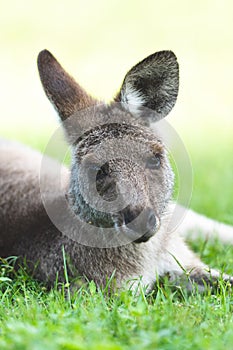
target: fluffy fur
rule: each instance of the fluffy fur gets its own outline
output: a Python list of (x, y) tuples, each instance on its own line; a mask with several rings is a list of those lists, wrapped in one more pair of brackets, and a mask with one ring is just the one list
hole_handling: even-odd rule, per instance
[[(178, 65), (175, 55), (169, 51), (163, 51), (150, 56), (131, 69), (126, 75), (121, 90), (115, 99), (116, 103), (109, 106), (102, 106), (85, 92), (64, 70), (51, 54), (46, 50), (39, 53), (38, 64), (41, 80), (46, 94), (57, 110), (63, 122), (68, 141), (72, 144), (72, 169), (61, 168), (61, 183), (56, 174), (57, 163), (48, 157), (46, 171), (40, 175), (42, 155), (26, 147), (4, 140), (0, 141), (0, 182), (0, 256), (15, 255), (26, 258), (35, 276), (41, 280), (51, 283), (57, 278), (64, 280), (63, 246), (69, 262), (69, 274), (74, 277), (81, 277), (93, 280), (99, 286), (103, 286), (113, 274), (117, 287), (123, 287), (128, 281), (141, 280), (148, 290), (152, 289), (157, 277), (167, 275), (173, 280), (186, 277), (188, 289), (194, 281), (202, 288), (206, 282), (212, 284), (221, 276), (217, 271), (209, 269), (186, 245), (183, 238), (190, 231), (194, 236), (198, 228), (204, 229), (206, 236), (212, 235), (214, 229), (226, 241), (233, 241), (233, 229), (229, 226), (217, 223), (191, 211), (188, 212), (182, 224), (174, 231), (169, 229), (174, 206), (170, 203), (173, 183), (173, 175), (163, 143), (149, 128), (149, 122), (158, 120), (167, 115), (175, 103), (178, 91)], [(136, 194), (134, 201), (125, 210), (121, 210), (115, 215), (98, 210), (98, 199), (92, 207), (83, 197), (81, 189), (88, 187), (88, 177), (83, 175), (80, 169), (83, 162), (91, 169), (96, 166), (96, 187), (99, 194), (105, 201), (110, 202), (118, 195), (126, 202), (130, 185)], [(120, 238), (118, 245), (102, 247), (82, 245), (78, 240), (83, 222), (93, 224), (104, 235), (104, 229), (110, 227)], [(77, 223), (71, 229), (75, 237), (63, 233), (56, 227), (45, 210), (43, 200), (44, 196), (49, 198), (50, 207), (56, 212), (64, 228), (69, 226), (70, 222), (59, 203), (67, 199), (65, 203), (71, 210)], [(136, 140), (134, 152), (146, 164), (144, 171), (124, 156), (123, 140), (130, 145)], [(110, 155), (110, 160), (98, 166), (99, 159), (94, 155), (99, 146), (109, 140), (119, 141), (118, 153), (110, 144), (106, 154), (100, 154), (103, 158)], [(80, 136), (78, 128), (82, 127), (84, 123), (88, 131)], [(140, 212), (144, 213), (135, 226), (132, 219), (137, 217)], [(136, 99), (136, 109), (129, 107), (128, 102)], [(95, 106), (92, 113), (87, 113), (88, 108)], [(224, 275), (224, 279), (233, 282), (231, 277)], [(145, 173), (150, 180), (148, 185), (145, 179)], [(43, 182), (43, 192), (41, 197), (40, 188)], [(151, 156), (158, 164), (151, 163)], [(72, 115), (71, 122), (65, 123)], [(111, 123), (106, 118), (115, 121)]]

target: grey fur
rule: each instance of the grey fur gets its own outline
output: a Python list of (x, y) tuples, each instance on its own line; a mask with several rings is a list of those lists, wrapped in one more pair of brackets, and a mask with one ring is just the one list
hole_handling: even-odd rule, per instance
[[(130, 236), (130, 242), (114, 247), (100, 248), (83, 245), (63, 234), (56, 228), (45, 211), (40, 192), (39, 174), (42, 155), (23, 146), (4, 140), (0, 142), (1, 151), (0, 156), (0, 252), (1, 256), (15, 255), (25, 257), (32, 269), (39, 262), (34, 272), (35, 277), (52, 284), (58, 274), (60, 280), (64, 280), (62, 246), (70, 260), (69, 272), (72, 277), (80, 276), (95, 281), (98, 286), (103, 286), (113, 273), (117, 287), (122, 287), (129, 281), (140, 278), (149, 291), (159, 276), (169, 275), (173, 281), (187, 275), (190, 281), (196, 281), (201, 286), (205, 280), (217, 280), (220, 275), (217, 271), (208, 269), (186, 245), (178, 230), (171, 232), (168, 228), (170, 217), (172, 213), (170, 201), (173, 183), (173, 175), (163, 143), (148, 127), (148, 119), (156, 120), (165, 116), (174, 105), (178, 90), (178, 65), (174, 54), (168, 50), (152, 55), (134, 67), (126, 76), (121, 90), (116, 99), (119, 103), (97, 108), (95, 114), (88, 114), (83, 123), (98, 125), (79, 137), (78, 129), (82, 123), (79, 118), (79, 111), (100, 104), (89, 96), (63, 69), (51, 54), (46, 50), (41, 52), (38, 58), (38, 64), (41, 80), (46, 94), (57, 110), (62, 120), (67, 120), (71, 115), (75, 115), (71, 122), (65, 124), (68, 139), (73, 145), (71, 174), (66, 168), (62, 168), (62, 183), (60, 184), (53, 170), (57, 163), (51, 159), (47, 159), (49, 165), (46, 173), (42, 173), (43, 191), (49, 194), (49, 199), (53, 208), (58, 208), (58, 215), (63, 223), (70, 225), (65, 214), (59, 211), (59, 204), (66, 194), (72, 211), (84, 222), (90, 222), (98, 227), (115, 227), (116, 234), (120, 232), (122, 238)], [(80, 188), (87, 186), (88, 178), (81, 173), (81, 163), (85, 162), (90, 169), (99, 161), (93, 155), (101, 142), (114, 139), (119, 140), (123, 139), (130, 142), (136, 140), (140, 147), (134, 150), (144, 163), (148, 162), (148, 155), (157, 158), (152, 160), (158, 162), (158, 167), (150, 171), (151, 163), (142, 172), (140, 167), (125, 159), (123, 153), (110, 148), (108, 152), (112, 155), (112, 160), (97, 168), (98, 177), (96, 187), (103, 198), (110, 202), (118, 193), (123, 199), (127, 194), (129, 184), (135, 189), (137, 196), (134, 203), (129, 206), (125, 212), (120, 212), (116, 215), (109, 214), (96, 210), (84, 201)], [(134, 115), (132, 107), (126, 105), (132, 90), (140, 93), (137, 108)], [(146, 211), (136, 226), (131, 223), (130, 217), (134, 217), (146, 207)], [(150, 112), (149, 117), (143, 113), (141, 107), (148, 107), (156, 112)], [(109, 110), (111, 114), (111, 119), (118, 122), (105, 124)], [(150, 177), (149, 186), (145, 183), (145, 172)], [(224, 275), (224, 279), (232, 281), (230, 277)], [(127, 83), (131, 86), (131, 90), (126, 88)], [(129, 223), (121, 224), (128, 219)]]

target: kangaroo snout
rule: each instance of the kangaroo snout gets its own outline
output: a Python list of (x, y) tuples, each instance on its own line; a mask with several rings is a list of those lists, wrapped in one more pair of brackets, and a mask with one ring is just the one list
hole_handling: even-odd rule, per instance
[(139, 208), (132, 208), (130, 205), (123, 210), (119, 214), (117, 222), (117, 227), (126, 226), (130, 231), (130, 236), (132, 236), (132, 230), (134, 233), (134, 237), (133, 241), (136, 243), (146, 242), (153, 236), (158, 229), (159, 225), (159, 221), (155, 214), (154, 210), (148, 207), (144, 208), (143, 207)]
[(155, 214), (154, 210), (148, 207), (143, 209), (138, 218), (127, 225), (130, 229), (136, 232), (140, 235), (136, 240), (133, 241), (136, 243), (140, 243), (148, 241), (155, 233), (157, 231), (158, 221)]

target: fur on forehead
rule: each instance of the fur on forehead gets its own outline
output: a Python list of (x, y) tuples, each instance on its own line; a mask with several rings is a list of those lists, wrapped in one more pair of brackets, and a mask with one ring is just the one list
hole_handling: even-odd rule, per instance
[(112, 150), (114, 156), (119, 153), (119, 149), (115, 144), (115, 149), (111, 149), (111, 141), (117, 140), (117, 142), (121, 144), (122, 148), (124, 140), (129, 153), (130, 151), (129, 146), (132, 146), (135, 153), (137, 145), (140, 149), (140, 153), (147, 150), (153, 153), (163, 153), (165, 148), (161, 140), (153, 133), (147, 128), (142, 127), (129, 124), (120, 124), (112, 123), (110, 124), (102, 125), (101, 127), (97, 127), (84, 134), (77, 141), (74, 148), (76, 157), (81, 158), (87, 154), (91, 153), (101, 145), (101, 143), (110, 141), (108, 151), (109, 154)]

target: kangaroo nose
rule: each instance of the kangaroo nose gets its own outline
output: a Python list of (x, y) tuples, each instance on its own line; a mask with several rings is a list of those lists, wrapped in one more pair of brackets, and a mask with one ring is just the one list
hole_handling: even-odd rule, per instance
[(136, 216), (134, 210), (127, 210), (124, 214), (124, 219), (127, 226), (129, 228), (135, 232), (136, 234), (136, 238), (134, 241), (135, 243), (139, 243), (148, 241), (154, 234), (156, 230), (157, 223), (156, 216), (154, 210), (148, 207), (141, 210)]

